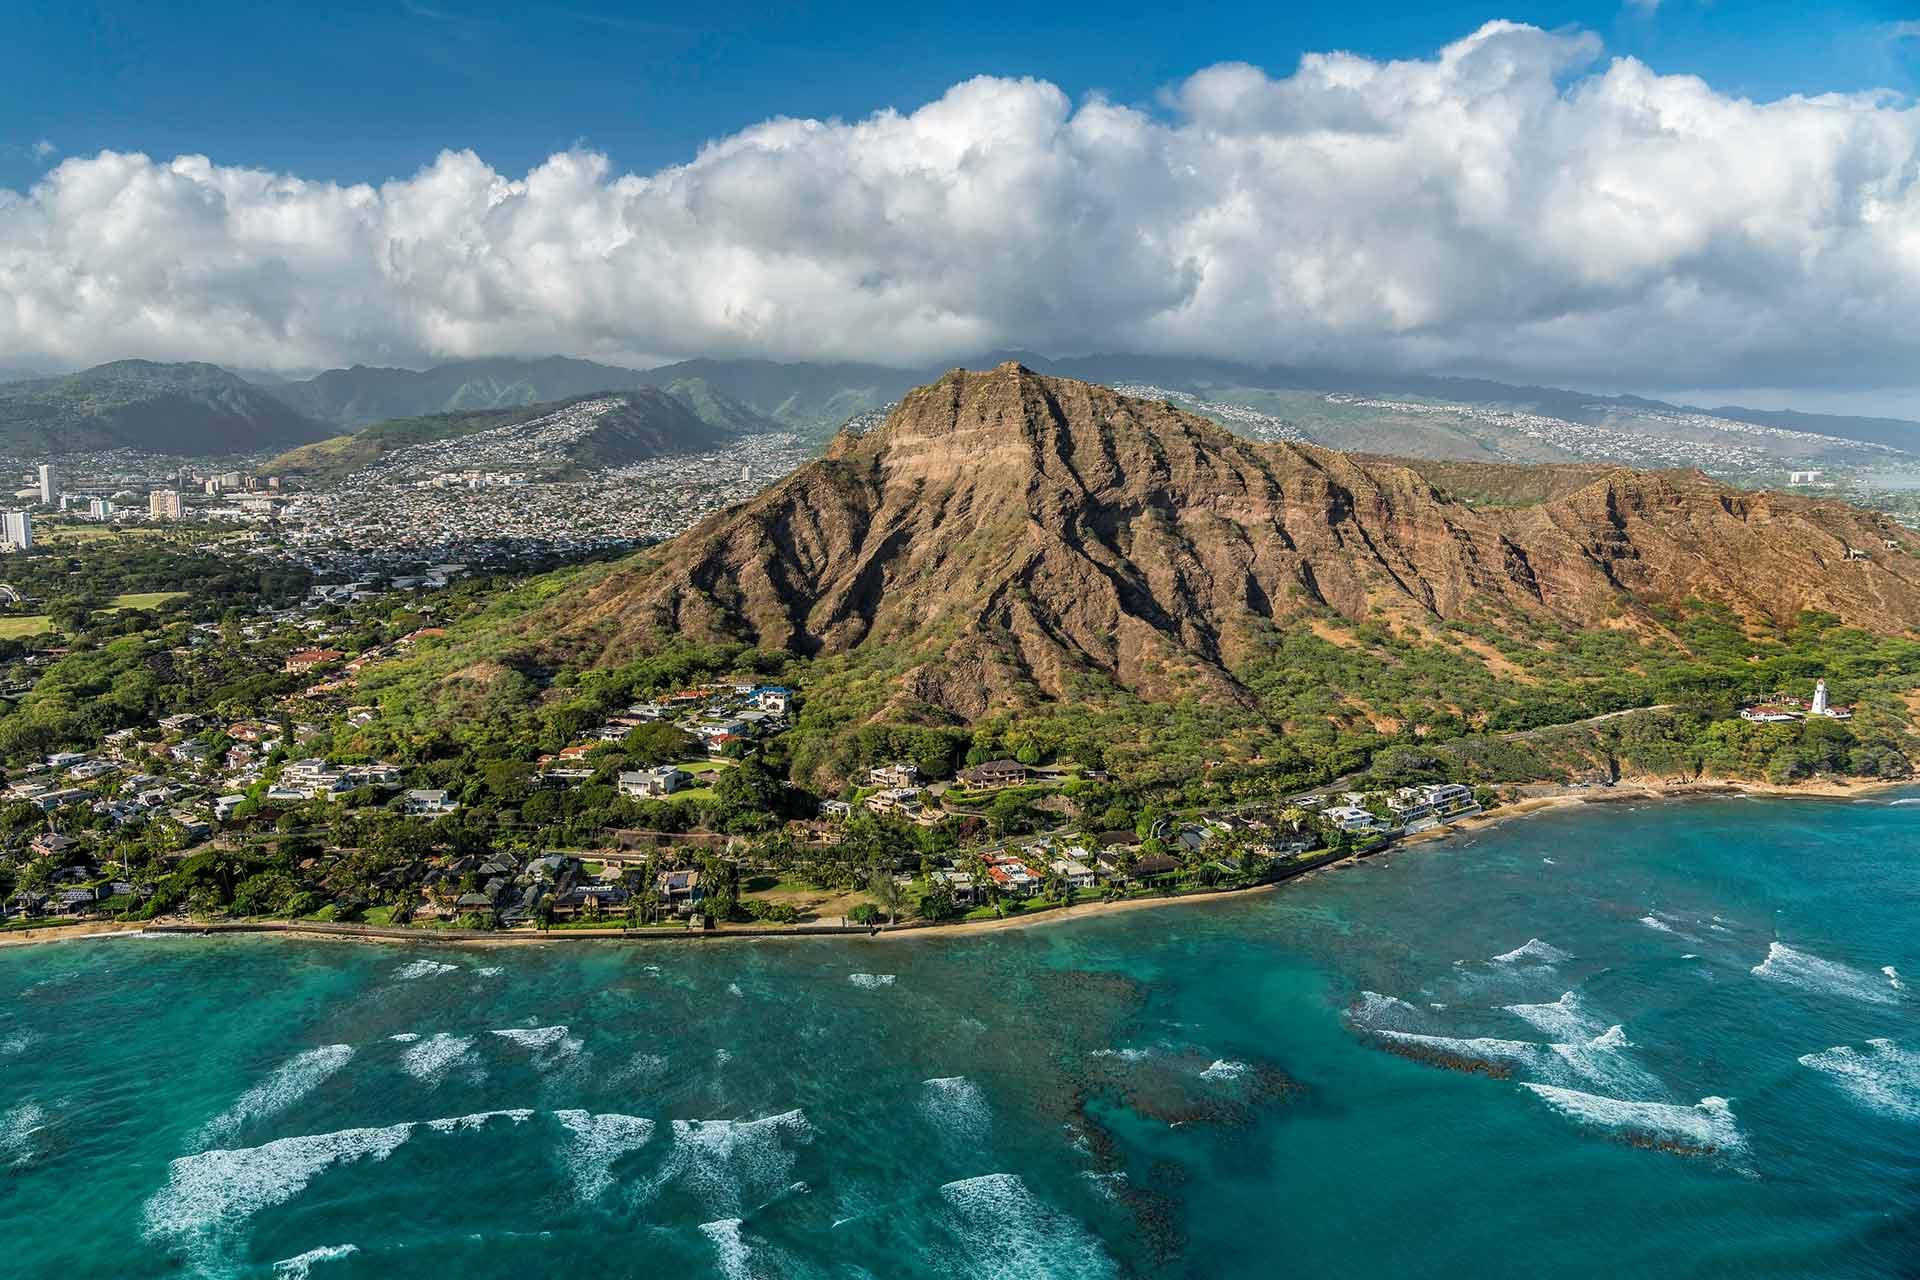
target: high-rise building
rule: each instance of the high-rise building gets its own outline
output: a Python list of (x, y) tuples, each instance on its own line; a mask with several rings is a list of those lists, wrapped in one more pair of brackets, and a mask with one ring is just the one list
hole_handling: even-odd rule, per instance
[(4, 536), (6, 543), (10, 549), (22, 551), (30, 550), (33, 544), (31, 513), (26, 511), (11, 511), (4, 513)]
[(39, 500), (43, 506), (58, 507), (62, 489), (61, 478), (57, 469), (51, 464), (42, 463), (38, 469)]
[(150, 518), (157, 520), (181, 520), (183, 513), (181, 493), (176, 489), (156, 489), (150, 493), (149, 512)]
[(88, 513), (90, 519), (101, 521), (110, 520), (114, 513), (114, 505), (110, 499), (96, 497), (89, 500)]

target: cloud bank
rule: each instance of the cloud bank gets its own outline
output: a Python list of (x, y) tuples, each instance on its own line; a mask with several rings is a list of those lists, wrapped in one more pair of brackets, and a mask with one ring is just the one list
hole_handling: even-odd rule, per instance
[(1168, 90), (1158, 112), (1069, 97), (1045, 81), (974, 78), (908, 115), (885, 110), (857, 122), (775, 118), (709, 144), (689, 163), (646, 175), (618, 174), (594, 152), (558, 153), (520, 179), (498, 173), (472, 152), (449, 152), (404, 181), (345, 186), (181, 156), (167, 162), (116, 152), (65, 159), (27, 194), (0, 191), (0, 349), (10, 362), (77, 364), (132, 354), (280, 368), (558, 352), (637, 362), (697, 354), (928, 362), (996, 346), (1213, 355), (1260, 361), (1451, 369), (1621, 385), (1909, 386), (1920, 350), (1920, 110), (1889, 93), (1747, 102), (1626, 58), (1605, 61), (1597, 37), (1494, 21), (1428, 59), (1388, 63), (1346, 54), (1311, 55), (1284, 79), (1240, 63), (1211, 66)]

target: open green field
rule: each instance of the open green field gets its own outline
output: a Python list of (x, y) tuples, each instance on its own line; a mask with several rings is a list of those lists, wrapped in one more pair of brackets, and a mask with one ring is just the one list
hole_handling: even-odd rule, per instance
[(178, 531), (160, 526), (114, 526), (90, 523), (55, 523), (36, 520), (33, 532), (36, 544), (68, 544), (89, 543), (132, 538), (145, 539), (178, 535)]
[(157, 592), (126, 593), (115, 596), (108, 611), (116, 611), (122, 609), (152, 609), (177, 599), (184, 599), (188, 593), (182, 591), (155, 591)]
[(0, 639), (19, 639), (48, 632), (52, 629), (51, 619), (43, 615), (24, 616), (0, 618)]

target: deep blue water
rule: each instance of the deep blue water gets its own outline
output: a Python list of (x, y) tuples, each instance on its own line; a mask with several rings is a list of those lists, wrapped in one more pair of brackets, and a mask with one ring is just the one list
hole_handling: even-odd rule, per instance
[(24, 1276), (693, 1276), (1876, 1276), (1920, 1272), (1920, 1007), (1900, 975), (1920, 975), (1920, 806), (1872, 802), (1733, 800), (1555, 812), (1253, 895), (969, 938), (419, 949), (264, 940), (112, 939), (0, 950), (0, 1274)]

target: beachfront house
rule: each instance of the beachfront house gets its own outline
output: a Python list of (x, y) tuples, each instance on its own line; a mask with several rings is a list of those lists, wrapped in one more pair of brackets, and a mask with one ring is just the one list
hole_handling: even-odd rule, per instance
[(1383, 825), (1370, 811), (1353, 804), (1329, 806), (1321, 811), (1321, 816), (1341, 831), (1351, 834), (1370, 834), (1383, 829)]

